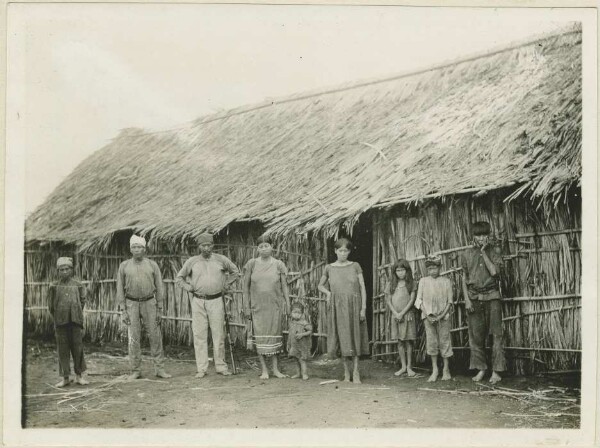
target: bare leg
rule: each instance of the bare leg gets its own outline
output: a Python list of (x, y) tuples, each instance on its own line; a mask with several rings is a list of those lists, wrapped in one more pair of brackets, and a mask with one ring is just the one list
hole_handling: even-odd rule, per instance
[(344, 382), (350, 382), (351, 377), (350, 373), (349, 364), (349, 359), (346, 357), (345, 356), (343, 360), (344, 370)]
[(439, 374), (438, 365), (437, 360), (438, 362), (438, 355), (431, 355), (432, 365), (432, 373), (430, 377), (429, 377), (427, 381), (430, 382), (434, 382), (436, 381)]
[(260, 376), (260, 379), (268, 379), (269, 377), (268, 370), (264, 356), (259, 354), (258, 356), (261, 364), (262, 372)]
[(361, 384), (360, 376), (358, 367), (359, 357), (354, 355), (353, 360), (353, 383), (356, 384)]
[(296, 379), (301, 377), (301, 373), (302, 361), (298, 358), (296, 358), (297, 366), (297, 373), (292, 376), (291, 378)]
[(445, 357), (443, 357), (443, 373), (442, 380), (445, 381), (449, 380), (451, 379), (451, 375), (449, 369), (449, 358)]
[(480, 370), (477, 375), (472, 378), (473, 381), (477, 382), (481, 381), (483, 377), (485, 374), (486, 370)]
[(412, 370), (412, 358), (413, 342), (409, 340), (405, 342), (406, 349), (407, 367), (407, 374), (409, 377), (413, 377), (417, 374)]
[(492, 374), (489, 381), (490, 383), (494, 384), (502, 380), (500, 376), (496, 371), (492, 371)]
[(272, 368), (274, 376), (278, 378), (286, 378), (287, 376), (283, 374), (279, 371), (278, 364), (278, 356), (279, 355), (276, 354), (272, 355)]
[(394, 373), (395, 376), (399, 376), (407, 372), (407, 363), (405, 350), (404, 343), (403, 341), (398, 341), (398, 346), (399, 356), (401, 364), (401, 369)]
[(309, 378), (307, 371), (307, 365), (305, 360), (300, 359), (299, 362), (303, 380), (308, 380)]

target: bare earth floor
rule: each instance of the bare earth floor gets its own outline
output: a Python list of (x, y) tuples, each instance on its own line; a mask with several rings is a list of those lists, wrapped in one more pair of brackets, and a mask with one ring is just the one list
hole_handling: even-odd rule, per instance
[[(30, 342), (28, 346), (25, 379), (24, 426), (32, 428), (86, 427), (105, 428), (358, 428), (411, 428), (434, 427), (467, 428), (579, 428), (580, 417), (578, 377), (507, 377), (495, 388), (473, 383), (469, 377), (459, 375), (448, 382), (426, 383), (428, 372), (420, 369), (418, 378), (394, 377), (395, 366), (367, 359), (361, 360), (362, 384), (357, 385), (340, 382), (319, 384), (332, 379), (341, 379), (342, 367), (339, 361), (313, 361), (309, 363), (310, 379), (306, 381), (295, 379), (259, 379), (256, 357), (239, 357), (242, 371), (237, 375), (225, 378), (211, 370), (205, 378), (196, 380), (192, 349), (185, 347), (168, 347), (166, 368), (174, 377), (168, 380), (161, 380), (153, 376), (151, 359), (143, 357), (144, 379), (127, 381), (123, 378), (128, 372), (128, 362), (122, 347), (86, 346), (86, 358), (91, 385), (87, 386), (72, 385), (60, 390), (53, 387), (60, 379), (57, 373), (57, 358), (53, 345)], [(282, 371), (288, 374), (295, 374), (295, 361), (282, 358)]]

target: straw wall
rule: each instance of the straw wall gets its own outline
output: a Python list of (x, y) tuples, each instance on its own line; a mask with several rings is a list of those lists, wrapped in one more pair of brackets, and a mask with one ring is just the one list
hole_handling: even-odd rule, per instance
[[(530, 373), (539, 371), (579, 369), (581, 344), (581, 222), (581, 207), (578, 192), (570, 192), (567, 201), (545, 209), (536, 209), (526, 200), (504, 203), (505, 194), (500, 192), (480, 198), (463, 196), (432, 201), (417, 207), (402, 206), (377, 213), (374, 219), (374, 242), (375, 262), (373, 326), (374, 355), (391, 361), (397, 358), (397, 345), (390, 340), (390, 314), (382, 294), (391, 273), (389, 263), (403, 257), (410, 261), (417, 279), (425, 273), (423, 254), (440, 252), (443, 259), (442, 272), (453, 281), (455, 297), (452, 337), (455, 355), (453, 361), (457, 368), (468, 368), (468, 346), (467, 325), (462, 294), (460, 262), (461, 248), (470, 244), (469, 224), (481, 219), (489, 221), (497, 238), (501, 240), (505, 263), (500, 285), (503, 296), (504, 337), (509, 369), (516, 373)], [(418, 361), (425, 361), (424, 330), (420, 321), (418, 327)]]
[[(47, 292), (49, 284), (56, 279), (55, 261), (58, 256), (72, 256), (75, 260), (75, 276), (82, 280), (88, 289), (89, 297), (84, 313), (85, 339), (96, 342), (117, 341), (125, 335), (116, 306), (116, 278), (119, 264), (130, 256), (127, 249), (129, 234), (115, 235), (114, 241), (105, 253), (76, 253), (72, 246), (63, 247), (29, 248), (25, 254), (25, 319), (27, 335), (48, 338), (53, 337), (52, 321), (47, 308)], [(322, 253), (322, 244), (317, 240), (302, 240), (291, 236), (275, 243), (274, 256), (284, 261), (289, 270), (288, 281), (292, 300), (299, 300), (305, 303), (306, 312), (315, 327), (314, 348), (324, 347), (324, 335), (326, 331), (326, 310), (323, 302), (318, 298), (317, 286), (325, 264), (318, 254)], [(165, 294), (164, 315), (162, 326), (165, 343), (192, 345), (191, 318), (188, 293), (175, 286), (174, 279), (187, 258), (199, 252), (192, 244), (178, 247), (160, 242), (154, 242), (149, 245), (149, 257), (158, 263), (163, 276)], [(213, 251), (228, 256), (241, 270), (249, 259), (256, 256), (255, 239), (261, 232), (260, 228), (249, 224), (219, 235)], [(240, 281), (233, 284), (232, 321), (232, 336), (239, 345), (245, 344), (246, 332), (246, 323), (242, 313), (243, 306)]]

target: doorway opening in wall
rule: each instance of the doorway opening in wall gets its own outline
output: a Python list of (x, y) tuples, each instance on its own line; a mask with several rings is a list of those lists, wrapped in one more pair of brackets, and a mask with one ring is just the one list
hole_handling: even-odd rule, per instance
[[(340, 229), (339, 236), (347, 238), (352, 241), (354, 248), (350, 254), (349, 259), (360, 264), (363, 274), (367, 294), (366, 317), (369, 339), (372, 340), (372, 313), (373, 309), (372, 305), (373, 287), (373, 239), (372, 216), (369, 212), (362, 214), (353, 230), (352, 235), (348, 235), (344, 229)], [(334, 244), (335, 239), (328, 239), (327, 250), (328, 255), (327, 263), (333, 263), (336, 259)]]

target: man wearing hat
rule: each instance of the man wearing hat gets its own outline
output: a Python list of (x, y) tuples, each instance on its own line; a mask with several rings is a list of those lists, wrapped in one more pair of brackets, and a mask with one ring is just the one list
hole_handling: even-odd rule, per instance
[(123, 321), (128, 327), (128, 346), (131, 370), (130, 379), (136, 379), (141, 377), (141, 321), (143, 320), (149, 338), (155, 373), (158, 377), (167, 378), (172, 376), (164, 371), (164, 357), (160, 324), (163, 308), (163, 292), (162, 277), (157, 263), (145, 257), (146, 249), (146, 242), (144, 238), (134, 235), (130, 238), (130, 249), (133, 257), (121, 263), (119, 267), (117, 281), (117, 302), (122, 312)]
[(461, 265), (463, 272), (463, 294), (465, 298), (465, 306), (468, 313), (468, 328), (470, 351), (470, 369), (480, 370), (472, 381), (480, 382), (489, 366), (486, 364), (485, 347), (487, 338), (490, 334), (493, 339), (490, 383), (496, 383), (502, 379), (498, 373), (507, 369), (503, 349), (502, 309), (500, 292), (498, 284), (498, 276), (503, 264), (500, 247), (490, 244), (489, 236), (491, 232), (490, 223), (482, 221), (472, 224), (474, 247), (466, 250), (461, 257)]
[(83, 329), (83, 309), (86, 298), (86, 288), (78, 281), (72, 278), (73, 274), (73, 260), (68, 257), (60, 257), (57, 261), (57, 267), (59, 280), (50, 285), (48, 293), (48, 306), (54, 321), (59, 361), (59, 370), (63, 379), (55, 386), (60, 387), (67, 386), (70, 382), (70, 358), (72, 354), (77, 383), (83, 385), (90, 384), (85, 377), (86, 364), (84, 358), (82, 337)]
[(223, 291), (228, 290), (230, 285), (239, 278), (240, 274), (238, 269), (233, 262), (223, 255), (212, 253), (213, 245), (213, 234), (204, 233), (198, 237), (198, 241), (201, 254), (190, 258), (184, 264), (176, 278), (176, 284), (181, 288), (191, 293), (192, 325), (197, 371), (196, 377), (201, 378), (206, 375), (208, 367), (208, 329), (210, 326), (213, 345), (213, 357), (217, 373), (224, 375), (231, 375), (225, 360), (225, 329)]

